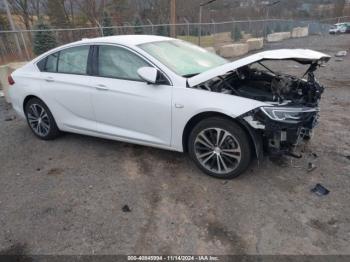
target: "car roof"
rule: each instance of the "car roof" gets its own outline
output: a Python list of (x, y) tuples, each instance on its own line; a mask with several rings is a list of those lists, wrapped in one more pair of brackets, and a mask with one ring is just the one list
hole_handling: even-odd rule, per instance
[(78, 41), (59, 46), (47, 52), (40, 55), (32, 60), (33, 63), (36, 63), (49, 54), (59, 51), (66, 48), (73, 47), (78, 45), (89, 44), (104, 44), (108, 43), (113, 44), (118, 44), (126, 46), (136, 46), (141, 44), (161, 41), (165, 41), (176, 40), (176, 39), (168, 37), (159, 36), (151, 35), (118, 35), (116, 36), (110, 36), (94, 38), (84, 38)]
[(173, 38), (151, 35), (119, 35), (117, 36), (110, 36), (94, 38), (86, 38), (79, 41), (77, 42), (84, 43), (109, 43), (125, 45), (130, 46), (134, 46), (146, 43), (161, 41), (165, 41), (174, 40)]

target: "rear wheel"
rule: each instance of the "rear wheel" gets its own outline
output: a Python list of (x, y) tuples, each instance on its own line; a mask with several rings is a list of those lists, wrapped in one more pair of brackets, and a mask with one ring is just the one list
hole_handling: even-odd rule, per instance
[(207, 174), (214, 177), (226, 179), (231, 179), (238, 176), (246, 170), (251, 160), (251, 150), (248, 137), (243, 129), (233, 122), (224, 118), (216, 117), (206, 119), (198, 123), (193, 129), (190, 135), (188, 144), (189, 154), (198, 167)]
[(34, 134), (41, 139), (46, 140), (50, 140), (56, 138), (60, 133), (52, 114), (44, 102), (37, 98), (32, 98), (25, 104), (25, 113), (28, 124)]

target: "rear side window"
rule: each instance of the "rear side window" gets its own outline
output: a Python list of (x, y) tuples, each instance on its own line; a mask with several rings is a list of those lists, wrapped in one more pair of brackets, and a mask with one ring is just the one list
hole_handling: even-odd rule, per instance
[(76, 47), (70, 48), (60, 51), (59, 56), (58, 67), (57, 72), (61, 73), (78, 74), (84, 75), (87, 74), (87, 65), (89, 53), (89, 46), (78, 46), (80, 47)]
[(45, 69), (46, 62), (46, 58), (45, 58), (41, 60), (37, 63), (37, 65), (40, 71), (44, 71)]
[(54, 53), (56, 54), (53, 54), (47, 57), (46, 62), (45, 68), (44, 71), (49, 72), (57, 72), (57, 65), (58, 53)]
[(37, 65), (40, 71), (49, 72), (57, 72), (57, 61), (59, 52), (52, 54), (41, 60), (37, 63)]

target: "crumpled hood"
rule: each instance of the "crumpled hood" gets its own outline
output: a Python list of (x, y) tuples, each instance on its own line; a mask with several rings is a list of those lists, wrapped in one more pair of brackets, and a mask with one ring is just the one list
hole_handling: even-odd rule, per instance
[(304, 64), (308, 64), (324, 62), (328, 62), (331, 57), (328, 55), (320, 52), (307, 49), (281, 49), (277, 50), (271, 50), (258, 53), (254, 54), (232, 62), (222, 65), (199, 74), (188, 79), (188, 86), (192, 87), (207, 81), (211, 79), (225, 74), (228, 72), (244, 66), (249, 65), (253, 63), (265, 60), (293, 60), (300, 63)]

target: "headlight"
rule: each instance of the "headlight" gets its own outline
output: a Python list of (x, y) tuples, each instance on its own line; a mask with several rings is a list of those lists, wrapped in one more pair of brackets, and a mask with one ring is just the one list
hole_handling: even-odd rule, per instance
[(263, 112), (271, 119), (276, 121), (297, 122), (307, 118), (308, 115), (312, 114), (318, 110), (314, 108), (298, 108), (278, 107), (261, 107), (262, 112)]

